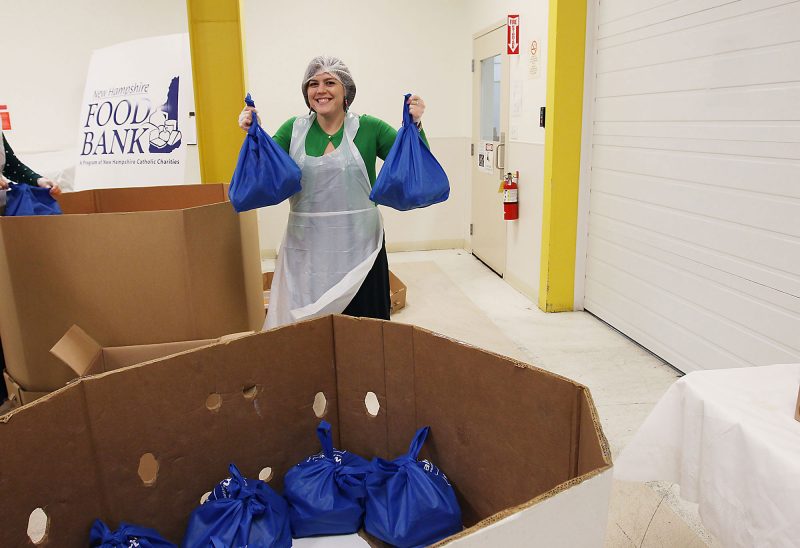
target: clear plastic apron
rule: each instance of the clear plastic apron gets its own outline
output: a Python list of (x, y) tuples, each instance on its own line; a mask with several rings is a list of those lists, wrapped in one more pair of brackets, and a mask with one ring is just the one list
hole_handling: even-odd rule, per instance
[(343, 140), (337, 150), (319, 157), (308, 157), (305, 152), (305, 140), (316, 114), (297, 118), (293, 125), (290, 154), (302, 171), (301, 191), (290, 198), (290, 210), (286, 232), (280, 249), (270, 295), (270, 301), (264, 328), (269, 329), (304, 319), (343, 311), (354, 297), (373, 265), (382, 246), (383, 222), (378, 208), (369, 200), (370, 186), (365, 164), (353, 141), (359, 126), (359, 116), (348, 112), (345, 119)]

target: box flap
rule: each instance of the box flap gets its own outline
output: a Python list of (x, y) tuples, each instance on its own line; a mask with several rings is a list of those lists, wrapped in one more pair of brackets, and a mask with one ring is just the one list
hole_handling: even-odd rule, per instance
[(65, 334), (49, 351), (69, 366), (78, 376), (82, 376), (91, 372), (102, 358), (102, 346), (90, 336), (82, 329), (76, 325), (72, 325)]
[(799, 423), (800, 421), (800, 388), (798, 391), (798, 399), (796, 405), (795, 414), (795, 418)]

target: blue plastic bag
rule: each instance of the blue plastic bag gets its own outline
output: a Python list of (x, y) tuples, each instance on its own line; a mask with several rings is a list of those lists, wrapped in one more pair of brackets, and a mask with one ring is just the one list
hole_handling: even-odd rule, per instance
[[(260, 127), (257, 116), (253, 112), (252, 122), (240, 151), (237, 163), (228, 192), (230, 201), (237, 212), (278, 204), (300, 190), (301, 171), (292, 158)], [(255, 107), (255, 105), (249, 93), (245, 99), (247, 106)]]
[(215, 487), (206, 501), (192, 512), (182, 544), (183, 548), (235, 547), (282, 548), (292, 546), (287, 502), (263, 481), (244, 478), (235, 465), (231, 464), (229, 468), (231, 477), (221, 482)]
[(61, 214), (62, 212), (57, 202), (50, 194), (50, 189), (23, 184), (10, 183), (7, 195), (7, 201), (5, 215), (10, 216), (51, 215)]
[(161, 537), (156, 530), (129, 524), (122, 522), (116, 531), (111, 531), (103, 521), (96, 519), (93, 523), (90, 532), (90, 541), (89, 546), (93, 548), (131, 548), (135, 547), (146, 548), (177, 548), (177, 545), (167, 541)]
[(330, 424), (323, 420), (317, 428), (317, 433), (323, 449), (322, 453), (310, 457), (290, 469), (284, 478), (284, 496), (289, 504), (289, 512), (293, 537), (297, 538), (320, 535), (348, 534), (357, 532), (361, 528), (364, 512), (365, 492), (364, 481), (369, 468), (369, 462), (355, 454), (334, 449), (332, 441)]
[(428, 460), (417, 461), (418, 454), (429, 432), (429, 427), (423, 427), (417, 431), (407, 454), (389, 462), (376, 457), (371, 464), (371, 470), (366, 479), (367, 498), (366, 503), (365, 528), (368, 533), (390, 544), (403, 548), (426, 546), (462, 530), (461, 513), (454, 491), (446, 476)]
[(386, 158), (370, 194), (370, 200), (402, 211), (425, 207), (445, 201), (449, 197), (450, 187), (448, 177), (439, 163), (422, 140), (409, 112), (407, 101), (411, 95), (406, 93), (403, 105), (403, 125), (398, 132), (395, 142)]

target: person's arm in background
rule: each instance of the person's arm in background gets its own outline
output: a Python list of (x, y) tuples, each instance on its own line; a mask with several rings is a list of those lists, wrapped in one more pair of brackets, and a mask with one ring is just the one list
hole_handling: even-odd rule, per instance
[(32, 170), (20, 161), (16, 156), (7, 139), (3, 138), (3, 143), (6, 159), (6, 163), (2, 175), (6, 181), (0, 180), (0, 187), (7, 187), (7, 181), (11, 181), (50, 189), (51, 195), (58, 195), (61, 191), (58, 185), (51, 180), (40, 175)]

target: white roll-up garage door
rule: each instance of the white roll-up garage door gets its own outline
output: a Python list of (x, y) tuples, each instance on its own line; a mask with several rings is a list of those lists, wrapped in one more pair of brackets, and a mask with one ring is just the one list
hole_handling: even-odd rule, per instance
[(683, 371), (747, 366), (800, 361), (800, 1), (743, 0), (601, 0), (595, 11), (594, 93), (585, 308)]

